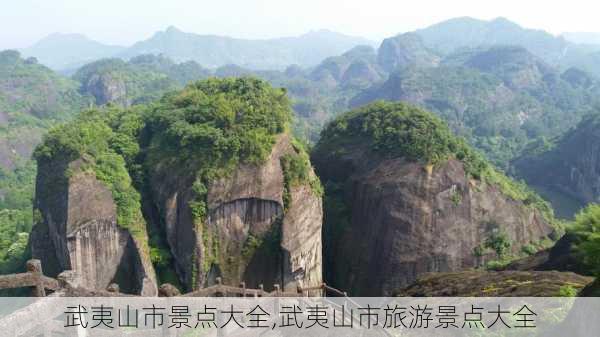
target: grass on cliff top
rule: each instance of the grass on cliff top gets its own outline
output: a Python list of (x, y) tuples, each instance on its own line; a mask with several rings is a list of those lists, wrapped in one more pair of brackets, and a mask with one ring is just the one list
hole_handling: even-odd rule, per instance
[(142, 243), (147, 242), (145, 223), (141, 213), (140, 195), (133, 185), (126, 161), (131, 154), (128, 146), (134, 141), (128, 133), (119, 128), (111, 129), (111, 122), (130, 114), (136, 114), (134, 110), (129, 111), (113, 108), (101, 110), (91, 110), (83, 112), (72, 122), (58, 126), (50, 130), (40, 145), (35, 149), (34, 156), (38, 163), (55, 160), (69, 162), (81, 158), (85, 159), (85, 164), (82, 169), (91, 171), (111, 190), (117, 209), (117, 219), (118, 225), (129, 230), (132, 235)]
[[(192, 191), (195, 195), (189, 205), (203, 243), (202, 273), (208, 272), (213, 264), (218, 264), (222, 270), (227, 270), (230, 263), (225, 256), (220, 256), (218, 234), (207, 226), (206, 219), (208, 214), (207, 195), (211, 180), (230, 175), (239, 163), (260, 165), (268, 158), (279, 134), (289, 131), (292, 114), (290, 103), (285, 90), (271, 87), (266, 81), (250, 78), (233, 78), (219, 79), (213, 78), (188, 85), (184, 90), (167, 95), (159, 102), (151, 106), (146, 114), (147, 146), (147, 157), (144, 164), (148, 175), (157, 170), (178, 176), (180, 180), (187, 180), (190, 176), (194, 180)], [(289, 187), (301, 180), (316, 188), (321, 185), (316, 184), (309, 173), (310, 167), (306, 150), (297, 147), (296, 155), (285, 156), (281, 163), (286, 184), (284, 194), (289, 197)], [(198, 272), (194, 268), (192, 284), (196, 285)], [(284, 200), (285, 205), (290, 200)]]
[(514, 181), (500, 172), (490, 164), (461, 138), (455, 136), (441, 119), (431, 113), (417, 107), (400, 102), (377, 101), (345, 113), (330, 123), (323, 131), (321, 139), (316, 147), (316, 151), (321, 152), (335, 153), (360, 142), (383, 158), (397, 158), (401, 157), (428, 165), (436, 166), (452, 158), (460, 160), (463, 164), (468, 175), (475, 179), (498, 186), (504, 194), (513, 199), (521, 201), (538, 209), (548, 221), (554, 222), (553, 208), (524, 183)]
[(589, 269), (591, 274), (600, 277), (600, 204), (590, 204), (578, 213), (574, 221), (568, 226), (568, 231), (574, 235), (576, 239), (576, 251), (582, 261)]

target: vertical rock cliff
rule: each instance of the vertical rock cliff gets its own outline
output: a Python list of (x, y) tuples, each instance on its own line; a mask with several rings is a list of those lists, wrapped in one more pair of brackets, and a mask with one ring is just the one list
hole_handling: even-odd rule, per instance
[(566, 133), (555, 142), (540, 142), (531, 148), (513, 162), (516, 174), (538, 189), (551, 201), (557, 210), (558, 214), (566, 218), (571, 218), (580, 208), (589, 203), (600, 203), (600, 134), (599, 130), (600, 124), (600, 115), (592, 114), (583, 119), (577, 127)]
[[(490, 255), (476, 254), (476, 250), (495, 233), (504, 232), (510, 241), (512, 252), (519, 252), (523, 246), (547, 236), (553, 230), (540, 211), (526, 205), (516, 197), (517, 185), (489, 167), (464, 144), (452, 136), (446, 127), (431, 114), (401, 103), (397, 104), (379, 102), (343, 115), (326, 129), (314, 152), (313, 162), (326, 188), (325, 226), (324, 230), (326, 282), (357, 296), (390, 295), (413, 281), (420, 275), (427, 272), (458, 271), (480, 266)], [(515, 189), (512, 196), (506, 193), (507, 185)]]
[(321, 234), (322, 222), (322, 187), (311, 166), (307, 152), (290, 134), (291, 109), (284, 90), (273, 88), (259, 79), (211, 79), (194, 83), (179, 92), (169, 94), (156, 104), (125, 109), (111, 107), (82, 113), (76, 120), (51, 131), (35, 152), (39, 167), (35, 207), (40, 216), (32, 240), (33, 252), (54, 275), (65, 269), (75, 269), (81, 276), (83, 286), (91, 288), (104, 288), (111, 282), (120, 283), (121, 289), (146, 294), (156, 293), (155, 266), (160, 282), (172, 282), (188, 291), (213, 284), (219, 276), (225, 284), (236, 285), (243, 281), (251, 288), (263, 283), (267, 290), (277, 285), (293, 292), (299, 287), (317, 286), (322, 282)]
[(80, 285), (86, 288), (103, 290), (111, 283), (115, 282), (119, 284), (122, 291), (150, 296), (157, 295), (156, 282), (152, 265), (148, 257), (147, 248), (126, 229), (119, 226), (117, 219), (117, 207), (110, 189), (102, 182), (97, 179), (94, 172), (86, 168), (86, 159), (78, 159), (70, 162), (58, 159), (46, 162), (39, 161), (39, 173), (37, 178), (35, 206), (38, 218), (31, 237), (32, 256), (42, 261), (46, 273), (53, 276), (65, 270), (75, 270)]
[[(151, 179), (155, 205), (163, 216), (162, 221), (180, 278), (191, 289), (214, 284), (216, 277), (222, 277), (225, 283), (234, 285), (244, 280), (250, 288), (263, 284), (267, 289), (276, 284), (293, 291), (298, 287), (314, 286), (322, 282), (321, 240), (322, 208), (320, 196), (314, 192), (309, 184), (290, 185), (286, 182), (282, 158), (287, 155), (298, 156), (288, 134), (278, 135), (269, 157), (262, 164), (241, 164), (226, 176), (211, 181), (208, 185), (207, 198), (207, 217), (203, 223), (198, 223), (193, 214), (194, 193), (192, 183), (177, 184), (173, 179), (173, 171), (155, 171)], [(316, 179), (311, 169), (311, 179)]]

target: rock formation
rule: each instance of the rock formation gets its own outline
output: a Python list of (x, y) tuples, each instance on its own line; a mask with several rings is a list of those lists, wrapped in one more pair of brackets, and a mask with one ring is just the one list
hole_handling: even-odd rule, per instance
[(588, 203), (600, 202), (600, 134), (598, 130), (600, 119), (597, 115), (591, 115), (586, 118), (575, 128), (564, 135), (554, 144), (541, 144), (513, 162), (517, 176), (522, 178), (529, 184), (541, 190), (555, 206), (560, 215), (571, 217), (579, 208)]
[(126, 229), (120, 227), (117, 221), (117, 209), (111, 192), (105, 184), (98, 180), (93, 172), (84, 169), (86, 159), (78, 159), (69, 163), (58, 158), (50, 162), (39, 162), (39, 174), (37, 178), (35, 208), (39, 217), (31, 235), (32, 255), (42, 261), (46, 273), (54, 277), (64, 270), (73, 270), (78, 278), (78, 284), (85, 288), (103, 290), (113, 282), (118, 283), (122, 291), (150, 296), (157, 295), (157, 287), (152, 265), (149, 260), (147, 248)]
[(165, 231), (176, 265), (176, 269), (184, 284), (193, 289), (214, 284), (216, 277), (222, 277), (225, 284), (237, 284), (243, 280), (249, 288), (263, 284), (268, 290), (275, 284), (280, 284), (283, 289), (294, 291), (298, 286), (313, 286), (322, 283), (321, 240), (322, 209), (320, 196), (316, 195), (308, 184), (287, 186), (281, 161), (285, 155), (295, 154), (295, 150), (290, 141), (290, 136), (283, 134), (278, 137), (267, 160), (261, 165), (242, 164), (226, 177), (214, 180), (209, 184), (207, 196), (208, 217), (205, 224), (195, 224), (190, 206), (193, 201), (192, 184), (175, 182), (172, 172), (156, 171), (151, 178), (155, 204), (163, 218)]
[(582, 276), (571, 272), (543, 271), (509, 271), (501, 272), (463, 271), (465, 272), (441, 273), (433, 273), (425, 275), (412, 285), (399, 291), (396, 295), (400, 296), (433, 297), (455, 296), (460, 297), (552, 297), (561, 296), (561, 289), (568, 287), (582, 294), (590, 288), (594, 278)]
[[(505, 194), (499, 186), (483, 179), (475, 179), (468, 174), (465, 162), (451, 158), (433, 166), (419, 159), (406, 158), (412, 151), (419, 151), (420, 143), (410, 144), (412, 135), (430, 135), (429, 148), (443, 147), (448, 137), (441, 126), (421, 130), (427, 119), (435, 117), (401, 104), (376, 103), (343, 116), (326, 130), (313, 155), (313, 162), (326, 188), (326, 205), (324, 234), (326, 282), (355, 296), (369, 296), (388, 295), (412, 282), (420, 275), (426, 272), (458, 271), (480, 266), (493, 256), (479, 256), (474, 251), (495, 232), (505, 232), (512, 244), (512, 252), (519, 252), (523, 245), (536, 241), (551, 233), (552, 228), (538, 211)], [(404, 117), (408, 126), (399, 124), (381, 125), (389, 121), (402, 121)], [(405, 145), (407, 156), (396, 154), (390, 151), (400, 151)], [(369, 124), (378, 126), (369, 135)], [(393, 138), (386, 139), (386, 130)], [(389, 145), (389, 152), (380, 149)], [(449, 145), (455, 149), (461, 145)]]
[(268, 291), (276, 285), (285, 290), (295, 291), (299, 287), (319, 286), (322, 282), (321, 241), (322, 216), (321, 187), (303, 147), (289, 134), (290, 106), (284, 92), (257, 79), (212, 79), (195, 83), (178, 93), (166, 96), (158, 105), (128, 109), (111, 108), (83, 113), (74, 121), (50, 132), (35, 153), (39, 166), (36, 196), (36, 208), (40, 216), (31, 240), (34, 256), (42, 259), (45, 267), (54, 275), (66, 269), (73, 269), (82, 276), (81, 284), (92, 289), (103, 289), (115, 282), (122, 291), (156, 294), (157, 287), (152, 264), (154, 262), (160, 283), (175, 281), (185, 292), (211, 285), (220, 277), (224, 284), (237, 285), (242, 281), (255, 289), (262, 283)]
[(93, 74), (88, 80), (88, 82), (83, 84), (83, 90), (93, 96), (97, 105), (103, 105), (109, 103), (113, 103), (128, 106), (132, 103), (127, 99), (127, 92), (125, 82), (109, 73), (103, 74)]
[(426, 48), (421, 38), (416, 33), (404, 33), (384, 40), (381, 45), (378, 52), (378, 62), (386, 72), (392, 72), (409, 66), (428, 67), (436, 66), (440, 61), (440, 57), (430, 50)]

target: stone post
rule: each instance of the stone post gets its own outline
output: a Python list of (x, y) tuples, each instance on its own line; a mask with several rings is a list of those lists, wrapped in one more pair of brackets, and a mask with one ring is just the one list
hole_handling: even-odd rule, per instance
[(27, 272), (32, 274), (34, 276), (35, 284), (32, 295), (35, 297), (46, 297), (42, 275), (43, 276), (41, 261), (36, 259), (31, 259), (33, 260), (28, 260), (26, 264)]

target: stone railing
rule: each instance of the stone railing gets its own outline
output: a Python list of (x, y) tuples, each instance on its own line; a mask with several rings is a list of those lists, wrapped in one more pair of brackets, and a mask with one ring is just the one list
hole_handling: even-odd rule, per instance
[(26, 264), (26, 268), (27, 272), (18, 274), (4, 275), (0, 275), (0, 289), (32, 288), (32, 296), (40, 297), (46, 296), (46, 290), (56, 291), (60, 287), (58, 281), (52, 278), (47, 277), (43, 275), (42, 266), (40, 260), (29, 260)]

